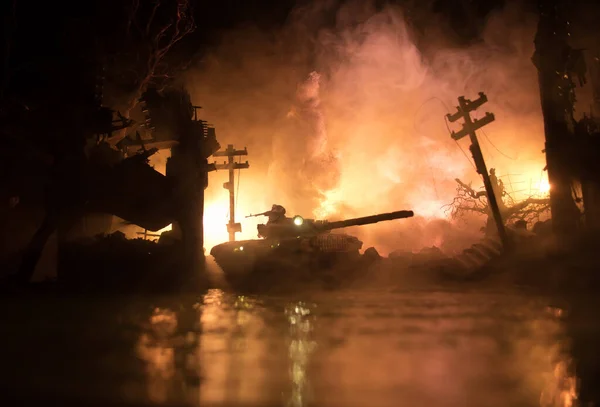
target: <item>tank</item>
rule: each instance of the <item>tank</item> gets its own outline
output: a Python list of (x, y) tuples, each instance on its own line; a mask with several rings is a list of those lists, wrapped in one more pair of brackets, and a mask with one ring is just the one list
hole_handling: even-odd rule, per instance
[[(342, 233), (330, 233), (334, 230), (344, 228), (413, 217), (413, 211), (399, 211), (337, 221), (306, 219), (300, 216), (288, 217), (283, 216), (276, 221), (257, 225), (258, 239), (222, 243), (212, 248), (210, 254), (221, 268), (227, 278), (245, 277), (256, 272), (287, 272), (299, 269), (314, 271), (331, 268), (341, 262), (352, 262), (359, 258), (363, 242), (354, 236)], [(266, 212), (255, 216), (268, 215), (272, 212)]]

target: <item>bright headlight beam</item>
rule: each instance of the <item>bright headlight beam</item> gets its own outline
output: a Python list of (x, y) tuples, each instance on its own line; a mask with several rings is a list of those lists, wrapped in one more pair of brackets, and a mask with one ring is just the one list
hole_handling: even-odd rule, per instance
[(301, 216), (295, 216), (293, 220), (293, 223), (297, 226), (301, 226), (303, 224), (304, 220)]

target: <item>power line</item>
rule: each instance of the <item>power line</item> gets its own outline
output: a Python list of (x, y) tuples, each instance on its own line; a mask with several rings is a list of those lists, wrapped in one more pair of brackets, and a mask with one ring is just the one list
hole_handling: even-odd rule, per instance
[(510, 175), (508, 175), (509, 187), (510, 185), (511, 190), (513, 195), (515, 195), (515, 190), (514, 192), (513, 184), (511, 180)]
[[(238, 167), (237, 187), (236, 188), (235, 207), (236, 213), (238, 208), (239, 194), (239, 190), (241, 174), (241, 167)], [(238, 156), (238, 164), (242, 163), (241, 162), (241, 156)]]
[(494, 161), (495, 157), (493, 153), (489, 147), (487, 147), (485, 143), (481, 143), (481, 147), (483, 151), (487, 155), (489, 156), (492, 161), (493, 159)]
[[(433, 167), (431, 163), (430, 157), (427, 150), (425, 150), (426, 152), (425, 156), (426, 156), (427, 163), (430, 169), (431, 174), (435, 193), (436, 195), (436, 199), (439, 199), (439, 195), (437, 186), (437, 182), (435, 177), (435, 173)], [(416, 124), (416, 120), (418, 113), (423, 106), (430, 101), (437, 98), (433, 97), (428, 99), (419, 106), (413, 117), (413, 127), (416, 133), (418, 134), (422, 134), (417, 128)], [(442, 103), (444, 102), (440, 100)]]
[[(467, 160), (476, 171), (477, 171), (477, 169), (474, 163), (465, 152), (460, 145), (457, 140), (454, 140), (456, 144)], [(447, 120), (447, 116), (444, 116), (445, 123), (448, 131), (451, 135), (452, 132), (450, 128)]]
[[(516, 158), (511, 157), (501, 151), (491, 140), (488, 136), (483, 128), (480, 128), (481, 131), (484, 136), (484, 137), (491, 146), (503, 156), (511, 160), (516, 160)], [(475, 118), (477, 118), (477, 114), (475, 111)]]
[[(468, 155), (463, 149), (460, 145), (457, 140), (454, 140), (456, 144), (467, 160), (476, 171), (477, 169), (474, 163)], [(443, 100), (439, 98), (434, 96), (427, 100), (425, 103), (430, 100), (434, 100), (433, 99), (437, 100), (443, 105), (446, 110), (447, 114), (450, 114), (451, 109), (449, 107)], [(444, 116), (444, 122), (446, 126), (448, 133), (452, 134), (452, 130), (450, 128), (448, 121), (447, 116)]]
[(482, 127), (481, 131), (485, 138), (492, 146), (495, 149), (502, 155), (507, 158), (511, 160), (516, 160), (516, 158), (511, 157), (504, 153), (495, 146), (495, 145), (489, 138), (483, 129)]

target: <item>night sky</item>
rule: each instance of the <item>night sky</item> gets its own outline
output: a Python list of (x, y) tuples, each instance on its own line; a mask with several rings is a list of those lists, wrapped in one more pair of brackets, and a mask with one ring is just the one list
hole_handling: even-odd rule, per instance
[[(74, 7), (70, 4), (57, 2), (41, 2), (29, 0), (16, 0), (4, 3), (3, 13), (6, 42), (5, 46), (4, 87), (22, 89), (23, 82), (31, 83), (32, 78), (20, 81), (21, 76), (30, 76), (34, 71), (36, 76), (48, 76), (50, 81), (60, 75), (58, 66), (64, 66), (65, 61), (77, 64), (76, 59), (108, 56), (123, 51), (125, 26), (132, 2), (115, 0), (102, 1), (98, 0), (80, 3), (80, 7)], [(221, 34), (230, 29), (243, 24), (251, 24), (267, 29), (285, 24), (289, 14), (295, 7), (302, 7), (310, 2), (285, 0), (277, 1), (258, 0), (250, 1), (229, 0), (214, 2), (192, 1), (193, 12), (197, 27), (194, 33), (185, 39), (174, 52), (200, 58), (205, 48), (217, 45)], [(476, 39), (480, 25), (490, 11), (501, 6), (505, 2), (498, 0), (482, 1), (454, 0), (450, 1), (431, 1), (426, 8), (447, 17), (457, 36), (464, 41)], [(391, 2), (407, 5), (409, 11), (423, 9), (423, 2), (405, 1)], [(151, 6), (152, 2), (142, 0), (140, 9)], [(335, 7), (331, 5), (331, 22), (335, 21)], [(175, 2), (164, 0), (163, 4), (172, 6)], [(380, 7), (387, 2), (376, 1), (375, 6)], [(418, 27), (418, 17), (411, 20)], [(162, 13), (166, 14), (167, 10), (163, 8)], [(333, 5), (337, 3), (328, 1)]]

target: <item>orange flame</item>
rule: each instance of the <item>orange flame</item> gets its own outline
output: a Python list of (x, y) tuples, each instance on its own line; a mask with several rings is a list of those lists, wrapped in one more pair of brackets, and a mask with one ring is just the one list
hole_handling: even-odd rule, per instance
[[(458, 95), (474, 100), (480, 90), (485, 92), (490, 100), (473, 118), (490, 110), (497, 119), (477, 133), (488, 168), (493, 168), (516, 200), (545, 194), (549, 189), (544, 168), (543, 129), (536, 70), (531, 61), (537, 19), (512, 6), (490, 16), (480, 44), (461, 49), (448, 43), (447, 37), (428, 36), (427, 52), (420, 50), (400, 10), (389, 6), (380, 11), (348, 5), (339, 10), (335, 27), (314, 27), (322, 10), (306, 8), (292, 15), (291, 23), (275, 35), (255, 29), (242, 28), (225, 34), (222, 41), (186, 79), (194, 100), (205, 107), (202, 117), (215, 125), (220, 143), (248, 147), (250, 168), (236, 173), (236, 220), (243, 225), (237, 239), (256, 238), (256, 225), (265, 219), (243, 217), (248, 214), (265, 211), (275, 202), (286, 207), (288, 215), (322, 218), (344, 218), (412, 208), (416, 218), (367, 226), (354, 231), (367, 247), (374, 244), (384, 253), (399, 248), (411, 250), (456, 240), (458, 230), (478, 231), (482, 223), (450, 224), (442, 207), (451, 202), (456, 190), (455, 177), (478, 188), (484, 184), (472, 165), (467, 139), (453, 142), (449, 131), (460, 129), (460, 121), (448, 128), (443, 117), (454, 111)], [(211, 173), (205, 197), (205, 242), (207, 251), (216, 244), (227, 241), (228, 195), (221, 185), (227, 181), (227, 172)], [(315, 152), (332, 153), (315, 160)]]

